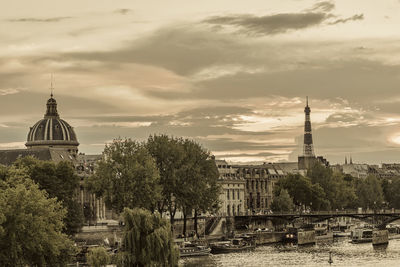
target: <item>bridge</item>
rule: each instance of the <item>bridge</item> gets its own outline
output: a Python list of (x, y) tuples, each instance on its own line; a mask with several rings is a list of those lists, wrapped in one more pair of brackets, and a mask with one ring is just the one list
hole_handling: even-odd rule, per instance
[(326, 220), (331, 218), (346, 217), (350, 217), (369, 222), (373, 221), (375, 225), (379, 228), (384, 228), (388, 224), (392, 222), (400, 219), (400, 210), (368, 210), (364, 211), (352, 210), (339, 210), (335, 211), (323, 211), (301, 212), (280, 212), (276, 213), (235, 216), (235, 225), (240, 228), (249, 225), (267, 221), (284, 222), (290, 223), (297, 219), (304, 219), (311, 223), (314, 223)]

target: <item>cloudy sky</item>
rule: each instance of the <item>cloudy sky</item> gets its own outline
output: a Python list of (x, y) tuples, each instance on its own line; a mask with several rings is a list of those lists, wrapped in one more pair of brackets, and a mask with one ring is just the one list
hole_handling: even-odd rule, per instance
[(218, 157), (235, 162), (294, 161), (301, 152), (305, 98), (310, 97), (312, 126), (316, 154), (324, 156), (333, 163), (343, 162), (345, 156), (352, 156), (354, 161), (371, 163), (400, 162), (400, 7), (399, 0), (355, 0), (325, 1), (303, 0), (261, 0), (245, 1), (227, 0), (111, 1), (107, 0), (33, 1), (12, 0), (0, 6), (0, 149), (23, 148), (29, 127), (43, 116), (50, 91), (50, 74), (54, 73), (55, 96), (61, 117), (74, 126), (80, 142), (80, 151), (88, 154), (101, 153), (105, 143), (117, 137), (128, 137), (144, 141), (149, 135), (162, 133), (193, 138), (209, 149)]

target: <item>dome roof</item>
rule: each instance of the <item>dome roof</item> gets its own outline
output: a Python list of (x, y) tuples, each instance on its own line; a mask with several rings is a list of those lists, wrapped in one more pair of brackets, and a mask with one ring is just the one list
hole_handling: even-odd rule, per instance
[(51, 97), (47, 102), (47, 109), (43, 119), (39, 120), (30, 130), (28, 134), (26, 146), (28, 147), (47, 146), (52, 146), (61, 147), (65, 146), (72, 147), (70, 146), (77, 147), (79, 144), (76, 135), (72, 127), (64, 120), (60, 119), (59, 115), (57, 111), (57, 103), (52, 94)]

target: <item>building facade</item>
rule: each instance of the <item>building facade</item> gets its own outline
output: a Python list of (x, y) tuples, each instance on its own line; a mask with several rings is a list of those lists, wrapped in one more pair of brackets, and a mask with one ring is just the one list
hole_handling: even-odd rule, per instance
[(219, 172), (219, 177), (218, 182), (221, 187), (221, 192), (219, 198), (221, 205), (218, 215), (223, 216), (229, 216), (244, 215), (246, 210), (245, 201), (245, 180), (239, 174), (237, 169), (230, 165), (224, 160), (216, 160), (216, 164)]
[(279, 166), (272, 163), (260, 165), (238, 165), (234, 166), (237, 170), (239, 176), (245, 180), (246, 186), (246, 214), (260, 213), (262, 214), (270, 211), (270, 207), (273, 200), (273, 189), (275, 185), (279, 178), (287, 176), (284, 172)]

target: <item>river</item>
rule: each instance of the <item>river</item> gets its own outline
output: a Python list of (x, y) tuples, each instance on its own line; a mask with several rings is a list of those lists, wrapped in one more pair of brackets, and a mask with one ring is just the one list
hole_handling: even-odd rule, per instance
[[(385, 248), (373, 248), (372, 243), (356, 244), (349, 243), (349, 239), (345, 238), (341, 238), (329, 243), (322, 243), (307, 247), (301, 247), (280, 244), (272, 245), (260, 246), (252, 251), (237, 253), (213, 255), (201, 257), (181, 259), (180, 266), (190, 267), (199, 266), (299, 266), (396, 266), (400, 266), (400, 240), (390, 240), (389, 245)], [(333, 263), (329, 265), (329, 252), (332, 252), (332, 257)]]

